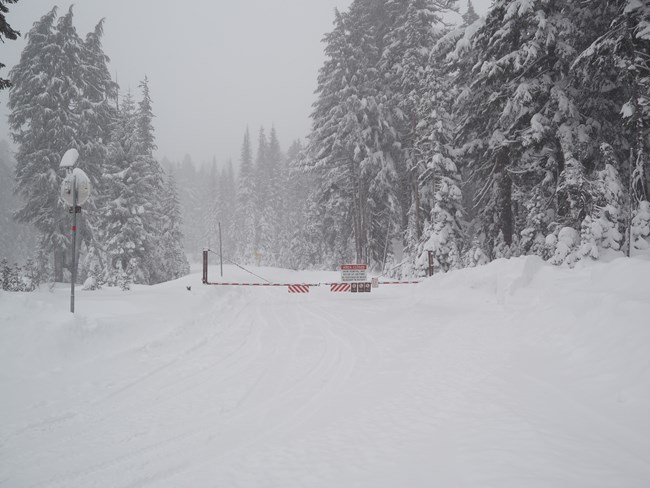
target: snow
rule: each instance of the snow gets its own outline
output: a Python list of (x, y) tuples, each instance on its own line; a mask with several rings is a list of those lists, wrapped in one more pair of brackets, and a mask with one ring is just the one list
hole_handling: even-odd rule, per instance
[(76, 163), (79, 157), (79, 153), (76, 149), (72, 148), (67, 151), (62, 158), (60, 164), (60, 168), (69, 168), (73, 167)]
[[(154, 287), (134, 286), (130, 293), (114, 289), (77, 292), (76, 315), (68, 314), (69, 288), (64, 286), (27, 293), (0, 293), (0, 486), (15, 487), (290, 487), (575, 487), (650, 486), (650, 328), (649, 256), (645, 254), (631, 259), (578, 263), (576, 270), (554, 267), (535, 257), (499, 260), (488, 265), (435, 276), (418, 285), (384, 285), (368, 294), (331, 293), (324, 285), (304, 295), (291, 295), (283, 288), (201, 286), (201, 273)], [(254, 268), (254, 273), (277, 282), (335, 282), (339, 274)], [(254, 277), (226, 265), (224, 280), (244, 282)], [(220, 268), (212, 267), (209, 276), (216, 281)]]

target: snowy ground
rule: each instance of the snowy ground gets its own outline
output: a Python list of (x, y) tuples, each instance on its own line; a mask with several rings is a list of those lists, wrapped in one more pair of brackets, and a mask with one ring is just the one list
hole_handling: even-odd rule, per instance
[[(26, 294), (0, 293), (0, 487), (280, 487), (545, 487), (650, 487), (650, 260), (641, 258), (592, 264), (573, 271), (551, 267), (534, 258), (521, 258), (432, 278), (421, 285), (383, 286), (367, 295), (335, 294), (323, 286), (306, 295), (291, 295), (283, 288), (236, 288), (201, 286), (199, 273), (175, 282), (123, 292), (112, 289), (77, 293), (77, 315), (68, 314), (69, 288)], [(276, 281), (335, 281), (338, 274), (256, 269), (256, 273)], [(226, 280), (249, 280), (240, 270), (226, 267)]]

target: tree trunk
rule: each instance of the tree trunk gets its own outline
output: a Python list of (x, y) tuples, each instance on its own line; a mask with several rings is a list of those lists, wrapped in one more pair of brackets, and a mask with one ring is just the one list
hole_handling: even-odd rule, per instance
[(59, 283), (63, 283), (63, 273), (65, 257), (65, 252), (61, 250), (54, 250), (54, 281)]
[(514, 227), (512, 205), (512, 180), (507, 170), (509, 163), (508, 148), (502, 148), (497, 155), (497, 163), (500, 171), (499, 182), (499, 191), (497, 207), (499, 215), (500, 229), (502, 231), (505, 243), (509, 246), (513, 243), (513, 231)]

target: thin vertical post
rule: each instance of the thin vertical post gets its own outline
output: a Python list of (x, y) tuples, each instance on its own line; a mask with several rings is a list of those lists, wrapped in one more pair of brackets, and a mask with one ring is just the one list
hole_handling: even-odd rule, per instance
[(204, 247), (203, 254), (203, 262), (202, 277), (202, 281), (203, 285), (208, 283), (208, 249)]
[(434, 255), (433, 251), (428, 251), (428, 257), (429, 263), (428, 276), (433, 276), (434, 272)]
[(71, 281), (71, 291), (70, 312), (75, 313), (75, 292), (76, 270), (76, 246), (77, 224), (77, 199), (76, 176), (73, 175), (72, 182), (73, 204), (72, 211), (73, 215), (72, 236), (72, 258)]
[(387, 230), (384, 253), (383, 257), (382, 268), (382, 274), (383, 272), (384, 274), (387, 257), (387, 253), (389, 240), (390, 234), (390, 225), (389, 223)]
[(220, 221), (218, 225), (219, 229), (219, 243), (220, 261), (220, 265), (221, 277), (223, 277), (223, 263), (222, 244), (222, 236), (221, 227), (221, 223)]
[(634, 188), (634, 174), (636, 167), (634, 159), (634, 153), (633, 148), (630, 148), (630, 152), (629, 161), (630, 169), (628, 189), (629, 196), (627, 214), (627, 243), (627, 257), (630, 257), (632, 253), (632, 228), (633, 210)]

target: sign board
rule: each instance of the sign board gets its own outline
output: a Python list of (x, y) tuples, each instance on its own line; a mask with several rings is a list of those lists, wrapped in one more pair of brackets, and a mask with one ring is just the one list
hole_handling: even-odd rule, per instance
[(74, 206), (73, 199), (73, 190), (72, 192), (73, 182), (76, 182), (77, 204), (79, 206), (83, 205), (89, 198), (91, 190), (91, 184), (90, 180), (84, 171), (76, 167), (71, 173), (66, 176), (62, 183), (61, 190), (61, 199), (70, 207)]
[(371, 280), (372, 288), (378, 288), (379, 286), (379, 278), (377, 277), (373, 277)]
[(342, 264), (341, 267), (341, 281), (346, 282), (363, 282), (367, 281), (367, 274), (368, 264)]
[(351, 283), (351, 293), (357, 293), (358, 291), (357, 287), (357, 283), (353, 283), (355, 282)]

